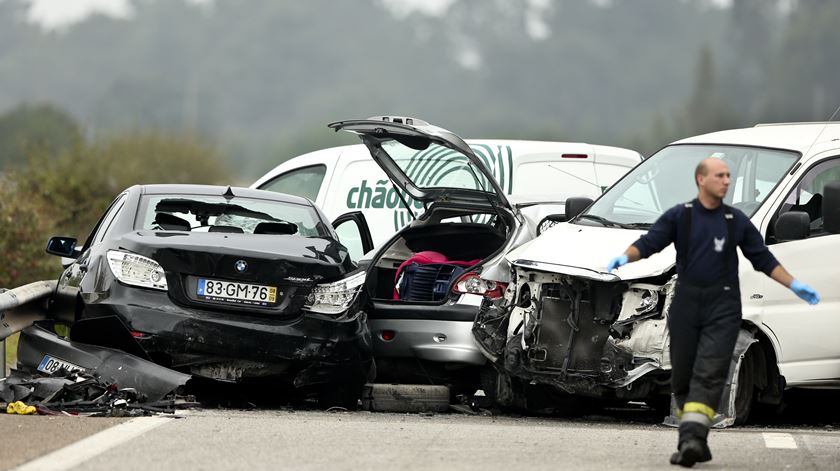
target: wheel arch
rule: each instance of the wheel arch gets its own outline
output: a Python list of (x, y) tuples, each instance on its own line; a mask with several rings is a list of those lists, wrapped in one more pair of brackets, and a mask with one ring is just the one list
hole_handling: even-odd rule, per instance
[(772, 336), (766, 332), (759, 326), (749, 321), (743, 321), (742, 328), (752, 333), (757, 342), (749, 347), (748, 351), (754, 363), (755, 379), (755, 386), (758, 402), (766, 404), (779, 404), (782, 398), (782, 394), (785, 388), (785, 378), (781, 375), (778, 365), (779, 356)]

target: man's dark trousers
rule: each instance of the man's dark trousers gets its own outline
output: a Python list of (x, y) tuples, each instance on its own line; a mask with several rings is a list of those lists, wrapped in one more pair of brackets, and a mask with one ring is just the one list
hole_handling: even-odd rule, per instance
[(678, 281), (674, 298), (669, 311), (668, 325), (671, 337), (670, 352), (672, 367), (672, 391), (676, 400), (680, 419), (679, 444), (690, 438), (706, 440), (709, 428), (717, 410), (727, 378), (734, 349), (741, 323), (741, 302), (738, 282), (721, 283), (706, 287)]

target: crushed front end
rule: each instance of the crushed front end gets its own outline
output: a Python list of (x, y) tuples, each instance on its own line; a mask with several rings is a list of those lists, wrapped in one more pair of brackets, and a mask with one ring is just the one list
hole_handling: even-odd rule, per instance
[(667, 313), (672, 297), (675, 279), (671, 273), (642, 280), (624, 281), (613, 275), (583, 269), (516, 260), (513, 264), (513, 280), (503, 298), (495, 301), (485, 300), (473, 328), (474, 336), (481, 349), (501, 373), (528, 383), (549, 385), (565, 393), (590, 397), (629, 400), (648, 400), (660, 396), (667, 398), (670, 365), (668, 347)]

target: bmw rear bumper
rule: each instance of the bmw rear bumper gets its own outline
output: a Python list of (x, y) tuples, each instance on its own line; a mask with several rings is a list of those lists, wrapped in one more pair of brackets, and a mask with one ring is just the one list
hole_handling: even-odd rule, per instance
[(217, 310), (187, 308), (174, 304), (165, 292), (130, 288), (114, 284), (109, 291), (109, 296), (86, 304), (83, 321), (77, 322), (70, 335), (83, 335), (87, 339), (97, 339), (96, 320), (116, 316), (132, 334), (143, 351), (156, 362), (168, 367), (218, 379), (237, 380), (249, 377), (285, 376), (297, 387), (334, 382), (367, 381), (372, 370), (372, 346), (365, 313), (359, 310), (341, 317), (301, 312), (291, 317), (281, 317), (258, 313), (250, 314)]

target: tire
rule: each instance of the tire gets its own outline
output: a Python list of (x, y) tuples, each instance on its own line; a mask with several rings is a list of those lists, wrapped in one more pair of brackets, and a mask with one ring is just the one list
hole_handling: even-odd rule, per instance
[(664, 417), (667, 417), (671, 415), (671, 396), (655, 396), (644, 400), (645, 404), (652, 409), (655, 413)]
[(447, 386), (432, 385), (390, 384), (374, 383), (365, 385), (362, 397), (363, 409), (380, 412), (444, 412), (449, 409), (450, 401), (450, 392)]
[(334, 407), (338, 407), (350, 410), (355, 410), (358, 408), (359, 400), (362, 394), (362, 386), (357, 382), (350, 382), (346, 383), (335, 383), (323, 386), (318, 393), (318, 406), (322, 409), (328, 409)]
[(747, 423), (755, 401), (755, 380), (756, 362), (752, 347), (745, 354), (740, 365), (737, 382), (737, 388), (735, 400), (735, 425), (743, 425)]

